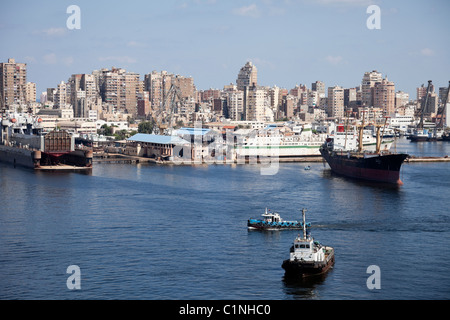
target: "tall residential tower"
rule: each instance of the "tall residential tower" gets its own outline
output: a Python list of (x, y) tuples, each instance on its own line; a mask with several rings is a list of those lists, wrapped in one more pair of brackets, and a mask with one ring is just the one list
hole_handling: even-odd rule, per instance
[(243, 91), (245, 87), (257, 86), (257, 68), (251, 63), (253, 62), (247, 62), (245, 66), (241, 68), (236, 82), (238, 91), (239, 90)]
[(16, 63), (14, 59), (8, 59), (8, 63), (0, 63), (0, 92), (6, 108), (11, 108), (12, 104), (23, 102), (21, 103), (26, 103), (26, 94), (27, 72), (27, 65), (23, 63)]

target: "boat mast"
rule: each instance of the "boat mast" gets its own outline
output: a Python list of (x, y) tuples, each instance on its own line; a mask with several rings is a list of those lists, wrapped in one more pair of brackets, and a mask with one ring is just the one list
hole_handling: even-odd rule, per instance
[(303, 239), (306, 240), (306, 220), (305, 215), (306, 209), (302, 209), (302, 213), (303, 225)]
[(348, 131), (347, 133), (348, 128), (349, 116), (350, 112), (348, 110), (347, 112), (347, 116), (345, 128), (344, 127), (345, 133), (345, 137), (344, 150), (346, 150), (347, 141), (347, 137)]
[(365, 111), (361, 111), (363, 112), (363, 118), (361, 126), (360, 124), (359, 133), (359, 143), (358, 152), (361, 153), (363, 149), (363, 132), (365, 124)]
[[(381, 125), (377, 124), (375, 125), (376, 129), (376, 153), (379, 154), (380, 154), (381, 150), (382, 138), (380, 135)], [(385, 129), (387, 122), (388, 117), (385, 117), (385, 122), (383, 128), (383, 132), (382, 136), (384, 137)]]

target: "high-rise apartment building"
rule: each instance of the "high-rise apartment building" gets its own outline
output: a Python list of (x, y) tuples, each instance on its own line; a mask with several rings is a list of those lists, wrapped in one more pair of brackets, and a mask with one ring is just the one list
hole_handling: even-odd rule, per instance
[(170, 88), (171, 80), (166, 71), (159, 73), (157, 71), (153, 71), (153, 72), (144, 76), (144, 89), (149, 92), (149, 97), (150, 105), (152, 109), (157, 109), (162, 107), (164, 98), (164, 92), (166, 92), (166, 81), (169, 84), (167, 90), (171, 89)]
[(16, 63), (14, 59), (8, 59), (8, 62), (4, 63), (0, 63), (0, 91), (4, 104), (5, 108), (11, 108), (12, 105), (16, 103), (25, 103), (26, 101), (27, 68), (27, 65), (23, 63)]
[(194, 82), (194, 79), (191, 77), (186, 77), (178, 75), (176, 75), (174, 79), (174, 83), (180, 90), (181, 97), (184, 99), (188, 99), (196, 97), (195, 96), (196, 90)]
[(97, 111), (98, 115), (102, 110), (102, 103), (96, 77), (92, 74), (75, 74), (70, 77), (68, 82), (70, 86), (70, 103), (73, 107), (75, 117), (87, 118), (89, 115), (89, 111)]
[(295, 88), (291, 89), (289, 93), (293, 96), (298, 98), (300, 106), (301, 105), (306, 105), (308, 102), (309, 91), (306, 85), (296, 85)]
[(321, 81), (317, 81), (314, 83), (312, 83), (311, 90), (317, 92), (319, 97), (325, 97), (326, 90), (325, 83)]
[(99, 72), (95, 72), (97, 76), (101, 95), (103, 101), (108, 107), (110, 109), (133, 115), (137, 115), (137, 108), (138, 94), (143, 92), (144, 88), (143, 83), (139, 80), (140, 76), (136, 73), (128, 72), (125, 69), (113, 68), (110, 70), (103, 69)]
[(227, 98), (228, 114), (231, 120), (239, 121), (244, 120), (244, 92), (240, 90), (234, 89), (236, 90), (227, 90), (226, 92)]
[(442, 105), (444, 105), (446, 102), (448, 91), (448, 87), (440, 87), (439, 90), (439, 99)]
[[(422, 97), (423, 98), (426, 96), (428, 87), (424, 86), (424, 84), (421, 85), (421, 86), (416, 89), (417, 95), (417, 101), (420, 102), (422, 101)], [(434, 92), (434, 85), (431, 85), (431, 89), (430, 87), (431, 92)]]
[(48, 102), (52, 102), (54, 103), (56, 93), (57, 89), (55, 88), (47, 88), (46, 95), (47, 93), (47, 97), (46, 101)]
[(369, 107), (374, 105), (373, 92), (375, 84), (375, 83), (383, 81), (382, 80), (382, 74), (374, 70), (374, 71), (365, 73), (362, 80), (361, 91), (361, 100), (362, 106), (364, 106)]
[[(439, 98), (437, 94), (435, 92), (435, 88), (433, 84), (431, 84), (430, 90), (427, 102), (427, 104), (424, 109), (424, 112), (429, 115), (434, 114), (438, 111), (438, 106)], [(417, 101), (419, 102), (420, 108), (422, 107), (425, 102), (426, 97), (427, 93), (428, 87), (425, 87), (422, 83), (421, 87), (417, 87)]]
[(32, 102), (36, 102), (36, 83), (28, 82), (27, 81), (25, 88), (25, 102), (28, 103)]
[(277, 110), (279, 106), (280, 104), (281, 106), (281, 99), (280, 88), (279, 88), (276, 86), (273, 87), (268, 90), (268, 92), (269, 104), (272, 109)]
[(402, 91), (399, 91), (395, 93), (395, 108), (398, 108), (403, 107), (407, 105), (409, 101), (409, 94)]
[(254, 85), (250, 87), (245, 87), (244, 96), (245, 94), (246, 99), (245, 103), (246, 121), (265, 121), (266, 117), (265, 110), (266, 104), (267, 92), (265, 88)]
[(151, 111), (151, 109), (149, 93), (148, 91), (144, 91), (144, 92), (139, 94), (138, 97), (138, 102), (137, 115), (140, 117), (145, 117), (149, 115)]
[(427, 105), (425, 108), (425, 113), (431, 115), (435, 114), (434, 115), (438, 112), (439, 100), (438, 94), (436, 92), (432, 92), (429, 96)]
[(61, 81), (61, 83), (57, 85), (56, 91), (54, 95), (53, 101), (54, 103), (54, 107), (60, 109), (66, 108), (66, 104), (70, 104), (70, 86), (69, 86), (63, 81)]
[(327, 112), (329, 117), (333, 117), (340, 118), (344, 117), (344, 90), (342, 87), (338, 86), (333, 86), (335, 87), (329, 87), (328, 90), (328, 98), (327, 100), (328, 108)]
[(200, 96), (200, 100), (203, 102), (207, 102), (212, 101), (216, 99), (220, 99), (221, 97), (221, 90), (215, 89), (209, 89), (201, 92)]
[(241, 68), (236, 82), (238, 91), (239, 90), (244, 90), (244, 87), (256, 86), (257, 84), (257, 70), (256, 66), (253, 65), (252, 62), (247, 62), (245, 66)]
[(282, 103), (281, 110), (284, 114), (284, 117), (290, 119), (292, 119), (294, 116), (294, 110), (296, 106), (296, 99), (293, 97), (289, 95), (284, 95), (282, 98)]
[(395, 113), (395, 84), (391, 80), (390, 82), (386, 76), (382, 81), (376, 82), (373, 88), (373, 107), (382, 109), (387, 116), (391, 115)]
[[(173, 84), (177, 88), (177, 92), (179, 93), (184, 105), (188, 108), (191, 107), (196, 100), (197, 92), (193, 77), (186, 77), (178, 75), (170, 74), (165, 71), (160, 72), (154, 71), (153, 72), (144, 76), (144, 90), (149, 92), (149, 98), (152, 109), (158, 109), (163, 107)], [(178, 112), (183, 112), (183, 110), (178, 110)]]

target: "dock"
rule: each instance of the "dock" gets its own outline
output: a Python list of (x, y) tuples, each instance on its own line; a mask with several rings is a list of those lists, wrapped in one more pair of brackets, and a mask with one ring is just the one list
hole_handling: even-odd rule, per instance
[(52, 166), (43, 166), (35, 168), (36, 171), (53, 172), (57, 172), (55, 171), (62, 172), (60, 171), (73, 172), (84, 172), (92, 170), (92, 167), (82, 167), (67, 165), (54, 165)]
[[(157, 164), (176, 164), (172, 161), (158, 161), (157, 159), (119, 154), (108, 153), (110, 154), (94, 155), (93, 162), (96, 163), (125, 164), (138, 164), (142, 163)], [(314, 157), (300, 157), (280, 158), (276, 159), (268, 157), (263, 158), (262, 161), (258, 160), (258, 163), (265, 163), (277, 161), (280, 163), (321, 163), (325, 161), (321, 156), (317, 157), (313, 156)], [(408, 163), (431, 162), (450, 162), (450, 157), (447, 156), (443, 157), (420, 157), (412, 156), (408, 158), (404, 161)], [(245, 164), (249, 163), (248, 158), (244, 162), (241, 158), (239, 161), (211, 160), (204, 160), (200, 162), (193, 160), (189, 164), (240, 164)], [(256, 163), (252, 161), (250, 163)]]
[(150, 163), (158, 163), (157, 159), (150, 158), (133, 156), (121, 154), (111, 153), (107, 153), (109, 154), (94, 154), (93, 162), (96, 163), (111, 163), (120, 164), (118, 163), (127, 164)]
[(448, 156), (442, 157), (418, 157), (412, 156), (408, 158), (407, 157), (406, 162), (410, 163), (421, 162), (450, 162), (450, 158)]
[[(156, 160), (158, 159), (118, 154), (109, 153), (107, 154), (94, 154), (93, 162), (96, 163), (124, 164), (137, 164), (142, 163), (165, 164), (174, 164), (174, 161), (162, 161)], [(323, 162), (323, 158), (319, 156), (320, 157), (298, 157), (282, 158), (274, 159), (276, 158), (266, 157), (262, 158), (262, 161), (258, 160), (258, 163), (263, 163), (272, 162), (276, 160), (280, 163), (290, 163), (299, 162), (303, 163), (312, 162)], [(191, 160), (192, 164), (240, 164), (244, 164), (250, 163), (248, 159), (245, 160), (241, 159), (233, 161), (220, 160), (208, 159), (203, 159), (201, 162), (197, 160)]]

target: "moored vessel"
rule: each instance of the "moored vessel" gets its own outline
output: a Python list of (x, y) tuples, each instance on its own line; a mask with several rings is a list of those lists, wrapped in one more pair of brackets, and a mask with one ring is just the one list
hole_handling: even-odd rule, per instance
[(55, 130), (48, 133), (44, 133), (40, 118), (27, 114), (7, 114), (3, 111), (1, 123), (0, 156), (0, 161), (13, 164), (15, 168), (17, 166), (30, 168), (38, 170), (91, 170), (93, 162), (93, 154), (92, 150), (87, 148), (81, 149), (75, 147), (74, 137), (65, 131), (61, 130)]
[(301, 128), (291, 132), (282, 132), (277, 128), (267, 128), (259, 131), (255, 130), (248, 136), (243, 137), (241, 142), (235, 146), (236, 155), (240, 157), (277, 157), (282, 158), (311, 157), (320, 156), (319, 149), (327, 135), (313, 133), (310, 125), (304, 124)]
[[(298, 235), (295, 239), (293, 245), (290, 250), (290, 254), (289, 259), (283, 261), (282, 267), (285, 271), (285, 277), (302, 277), (322, 274), (328, 271), (335, 263), (335, 255), (334, 248), (322, 245), (313, 239), (304, 226), (302, 235)], [(305, 224), (305, 208), (302, 212), (303, 216), (303, 221)]]

